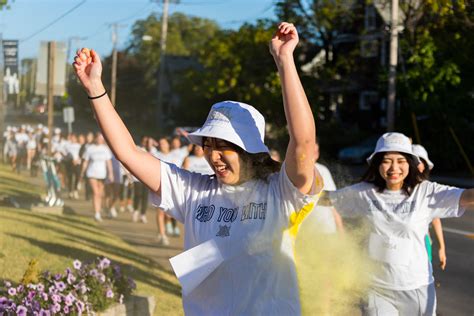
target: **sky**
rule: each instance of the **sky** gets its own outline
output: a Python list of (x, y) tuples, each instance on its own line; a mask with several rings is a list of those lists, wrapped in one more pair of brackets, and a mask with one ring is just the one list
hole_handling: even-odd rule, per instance
[[(112, 50), (112, 31), (111, 24), (118, 23), (118, 49), (125, 47), (130, 39), (131, 29), (135, 21), (145, 18), (153, 12), (161, 17), (164, 0), (15, 0), (9, 0), (11, 8), (0, 11), (0, 31), (2, 39), (11, 40), (19, 39), (19, 59), (38, 57), (40, 41), (62, 41), (71, 44), (72, 53), (79, 47), (92, 47), (103, 56), (109, 55)], [(208, 18), (214, 20), (223, 28), (237, 28), (244, 22), (252, 23), (259, 18), (274, 18), (274, 0), (180, 0), (179, 4), (175, 4), (170, 0), (169, 13), (180, 12), (190, 15)]]

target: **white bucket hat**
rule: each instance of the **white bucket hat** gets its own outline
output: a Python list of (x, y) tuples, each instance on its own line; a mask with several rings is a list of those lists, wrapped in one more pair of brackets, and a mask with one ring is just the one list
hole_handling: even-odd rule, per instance
[(369, 165), (375, 154), (382, 152), (399, 152), (409, 154), (413, 156), (418, 160), (416, 155), (414, 155), (412, 149), (412, 145), (410, 139), (402, 133), (390, 132), (391, 133), (386, 133), (381, 136), (377, 141), (375, 150), (367, 159), (367, 163), (368, 161)]
[(423, 146), (418, 144), (413, 144), (412, 147), (413, 154), (420, 158), (424, 159), (427, 162), (429, 170), (432, 170), (434, 166), (434, 163), (428, 158), (428, 154), (426, 150)]
[(192, 143), (203, 146), (203, 137), (209, 137), (222, 139), (238, 146), (249, 153), (260, 153), (262, 152), (269, 153), (268, 147), (264, 144), (265, 124), (264, 117), (252, 106), (240, 102), (232, 101), (223, 101), (213, 105), (203, 126), (187, 136)]

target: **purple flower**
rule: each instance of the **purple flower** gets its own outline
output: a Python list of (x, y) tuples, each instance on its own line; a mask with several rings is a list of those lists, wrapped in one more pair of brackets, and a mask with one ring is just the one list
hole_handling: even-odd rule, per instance
[(76, 277), (72, 274), (68, 274), (67, 279), (67, 283), (70, 284), (72, 284), (75, 280), (76, 282)]
[(60, 292), (64, 291), (66, 287), (65, 283), (61, 281), (59, 282), (55, 282), (55, 286), (58, 290)]
[(62, 278), (62, 275), (58, 273), (59, 274), (55, 274), (54, 279), (58, 281), (59, 280)]
[(15, 296), (17, 293), (17, 292), (16, 288), (12, 287), (11, 286), (8, 290), (8, 294), (11, 296)]
[(48, 301), (48, 295), (47, 294), (43, 292), (44, 293), (41, 293), (42, 298), (44, 301)]
[(63, 311), (65, 314), (69, 314), (69, 307), (67, 306), (66, 305), (63, 309)]
[(98, 265), (101, 270), (105, 269), (109, 267), (111, 262), (110, 261), (109, 259), (105, 258), (104, 258), (100, 261), (99, 265)]
[(91, 269), (93, 270), (90, 270), (89, 274), (94, 277), (96, 277), (98, 275), (98, 271), (95, 269)]
[(41, 309), (39, 313), (39, 316), (51, 316), (51, 312), (48, 310)]
[(73, 305), (73, 303), (75, 299), (74, 294), (73, 296), (70, 292), (65, 298), (65, 300), (64, 300), (66, 305), (69, 306)]
[(103, 274), (99, 274), (98, 277), (97, 277), (100, 283), (104, 283), (106, 279), (105, 275)]
[(4, 281), (4, 285), (6, 288), (10, 288), (11, 287), (11, 283), (8, 281)]
[(24, 306), (23, 305), (19, 305), (16, 310), (16, 312), (17, 316), (26, 316), (27, 314), (27, 308)]
[(56, 294), (53, 294), (51, 297), (51, 298), (54, 303), (58, 303), (61, 302), (61, 299), (60, 295)]
[(130, 289), (136, 289), (136, 284), (133, 279), (129, 277), (128, 280), (128, 284)]
[(112, 290), (110, 289), (108, 289), (106, 293), (106, 297), (109, 298), (113, 298), (114, 296), (114, 294)]
[(75, 303), (75, 305), (79, 315), (84, 311), (84, 305), (85, 305), (82, 301), (78, 300)]
[(61, 311), (61, 307), (60, 304), (56, 303), (51, 307), (51, 312), (52, 310), (53, 314), (55, 313), (59, 313)]
[(42, 283), (38, 283), (40, 284), (37, 284), (37, 289), (39, 292), (43, 292), (45, 288), (43, 284)]
[(29, 300), (31, 301), (34, 297), (36, 294), (36, 292), (34, 291), (29, 291), (27, 296), (28, 300)]
[(84, 285), (83, 284), (80, 288), (81, 294), (85, 294), (88, 290), (88, 288)]
[(79, 270), (80, 269), (82, 265), (81, 261), (78, 260), (74, 260), (73, 265), (76, 270)]
[(113, 267), (114, 272), (119, 275), (121, 271), (121, 269), (119, 265), (115, 264)]
[(17, 292), (19, 293), (23, 292), (24, 288), (24, 286), (20, 284), (17, 288)]

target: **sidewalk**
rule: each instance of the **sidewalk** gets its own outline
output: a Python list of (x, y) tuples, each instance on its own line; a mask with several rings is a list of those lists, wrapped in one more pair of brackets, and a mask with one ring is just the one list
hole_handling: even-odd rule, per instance
[[(102, 213), (103, 222), (99, 224), (104, 230), (118, 236), (127, 243), (131, 245), (136, 251), (150, 258), (166, 270), (173, 272), (168, 259), (182, 252), (183, 247), (183, 226), (178, 222), (181, 233), (181, 237), (169, 237), (170, 245), (166, 247), (158, 244), (157, 237), (156, 209), (149, 207), (146, 214), (149, 223), (144, 224), (140, 222), (136, 223), (132, 222), (132, 213), (126, 211), (122, 213), (118, 212), (118, 217), (113, 219), (108, 218), (108, 214)], [(65, 212), (73, 212), (78, 215), (90, 217), (92, 218), (94, 214), (91, 200), (85, 201), (84, 192), (82, 189), (79, 200), (68, 199), (67, 193), (63, 193), (64, 207)], [(31, 183), (37, 184), (44, 188), (45, 184), (41, 177), (31, 178)]]

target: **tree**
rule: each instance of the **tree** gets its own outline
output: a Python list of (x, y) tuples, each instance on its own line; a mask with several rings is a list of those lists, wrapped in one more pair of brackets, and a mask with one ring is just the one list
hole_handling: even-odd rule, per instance
[[(166, 51), (166, 55), (187, 56), (194, 56), (198, 54), (200, 49), (204, 46), (208, 40), (214, 36), (218, 29), (217, 25), (214, 21), (197, 17), (188, 16), (182, 13), (176, 12), (171, 15), (168, 20), (167, 46)], [(136, 22), (132, 29), (132, 38), (128, 46), (127, 51), (137, 57), (146, 69), (145, 76), (148, 87), (156, 89), (157, 81), (156, 73), (160, 60), (161, 19), (159, 19), (154, 15), (150, 15), (144, 20), (140, 20)], [(143, 35), (147, 35), (151, 37), (150, 41), (143, 41)]]
[[(225, 100), (235, 100), (251, 104), (261, 111), (269, 123), (275, 127), (285, 128), (285, 122), (281, 98), (281, 91), (279, 81), (274, 62), (268, 50), (268, 43), (274, 32), (275, 22), (268, 20), (261, 20), (254, 24), (245, 24), (237, 30), (221, 30), (203, 46), (199, 52), (198, 59), (203, 68), (202, 70), (190, 69), (176, 88), (183, 97), (181, 105), (183, 110), (177, 112), (181, 118), (185, 112), (187, 122), (196, 122), (200, 124), (204, 121), (209, 108), (213, 103)], [(193, 105), (191, 110), (189, 104)]]

